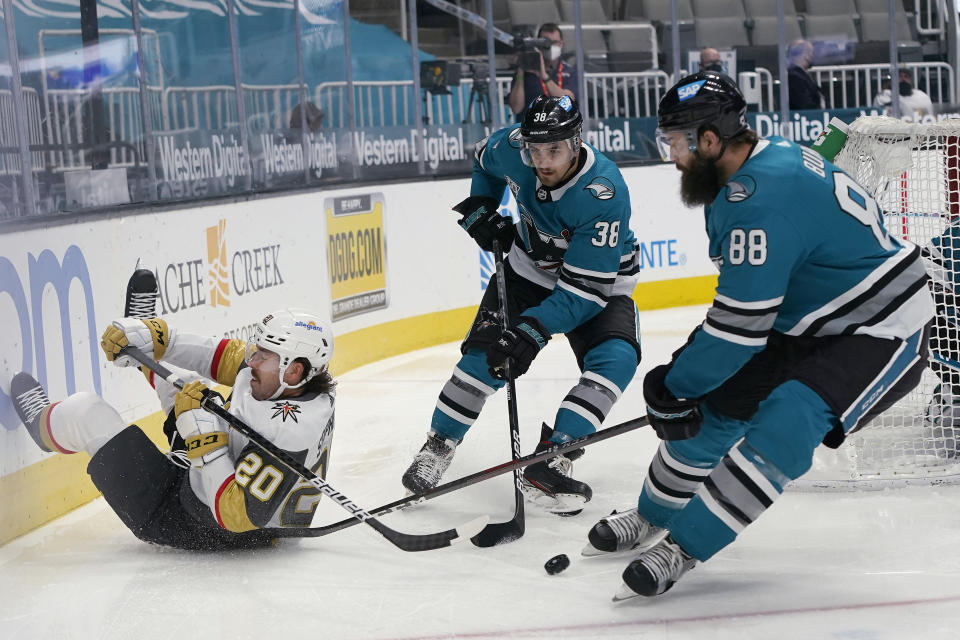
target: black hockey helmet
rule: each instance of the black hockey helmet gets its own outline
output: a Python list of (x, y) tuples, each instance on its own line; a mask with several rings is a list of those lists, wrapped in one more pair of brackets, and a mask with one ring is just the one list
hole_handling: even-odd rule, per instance
[[(673, 132), (686, 132), (690, 141), (692, 151), (695, 147), (702, 127), (711, 127), (724, 142), (748, 129), (746, 118), (746, 103), (736, 83), (726, 75), (715, 71), (703, 71), (681, 78), (659, 102), (657, 138), (663, 156), (665, 151), (660, 135)], [(667, 145), (665, 159), (669, 159), (669, 145)]]
[(523, 140), (530, 143), (551, 142), (575, 138), (579, 141), (582, 125), (582, 118), (576, 101), (568, 96), (554, 97), (540, 95), (531, 102), (526, 111), (520, 127), (520, 133)]

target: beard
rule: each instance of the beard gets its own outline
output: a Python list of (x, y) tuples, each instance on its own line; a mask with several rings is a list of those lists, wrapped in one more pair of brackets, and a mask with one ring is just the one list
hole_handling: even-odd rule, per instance
[(715, 160), (703, 158), (697, 150), (694, 154), (694, 159), (690, 167), (681, 169), (681, 198), (686, 207), (693, 207), (711, 204), (719, 193), (721, 188), (719, 172)]

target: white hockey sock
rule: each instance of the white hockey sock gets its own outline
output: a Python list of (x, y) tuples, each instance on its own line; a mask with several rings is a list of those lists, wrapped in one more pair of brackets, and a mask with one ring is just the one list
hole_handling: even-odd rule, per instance
[(71, 395), (63, 401), (54, 406), (49, 416), (49, 434), (63, 452), (73, 452), (84, 450), (92, 456), (107, 442), (122, 431), (128, 426), (117, 411), (99, 396), (89, 392), (79, 392)]

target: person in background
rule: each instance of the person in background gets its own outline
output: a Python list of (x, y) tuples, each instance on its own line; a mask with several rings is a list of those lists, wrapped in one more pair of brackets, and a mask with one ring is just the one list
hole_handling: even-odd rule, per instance
[(699, 71), (715, 71), (725, 73), (720, 53), (717, 49), (710, 47), (704, 47), (700, 53)]
[[(933, 114), (933, 106), (932, 101), (928, 94), (921, 90), (913, 87), (913, 78), (909, 70), (901, 68), (898, 72), (898, 87), (900, 111), (902, 116), (916, 118)], [(889, 115), (891, 110), (890, 106), (893, 100), (890, 86), (887, 82), (883, 91), (876, 96), (874, 105), (885, 108), (885, 113)]]
[(821, 109), (825, 108), (825, 101), (818, 85), (808, 72), (813, 60), (813, 45), (805, 40), (797, 40), (788, 49), (787, 71), (789, 96), (789, 108), (792, 110)]
[(539, 64), (535, 68), (523, 69), (522, 64), (518, 66), (508, 99), (510, 107), (520, 123), (528, 105), (538, 96), (557, 97), (566, 96), (579, 101), (578, 90), (578, 70), (574, 65), (561, 61), (564, 42), (561, 30), (555, 23), (545, 23), (539, 28), (537, 37), (550, 40), (552, 44), (547, 57), (540, 49), (535, 50), (540, 54)]

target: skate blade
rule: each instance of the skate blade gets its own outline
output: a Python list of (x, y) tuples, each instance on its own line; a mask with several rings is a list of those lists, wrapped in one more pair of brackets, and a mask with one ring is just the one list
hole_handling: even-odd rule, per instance
[(622, 583), (618, 590), (612, 598), (612, 602), (621, 602), (640, 597), (640, 595), (632, 590), (626, 583)]
[(618, 557), (628, 555), (637, 556), (647, 551), (661, 542), (669, 532), (664, 529), (648, 540), (646, 544), (637, 544), (630, 548), (616, 551), (603, 551), (598, 549), (588, 542), (581, 551), (582, 557), (597, 557), (601, 556)]
[(522, 490), (527, 501), (542, 509), (559, 516), (571, 516), (578, 515), (583, 509), (584, 504), (587, 502), (581, 494), (559, 494), (549, 495), (534, 487), (524, 486)]

